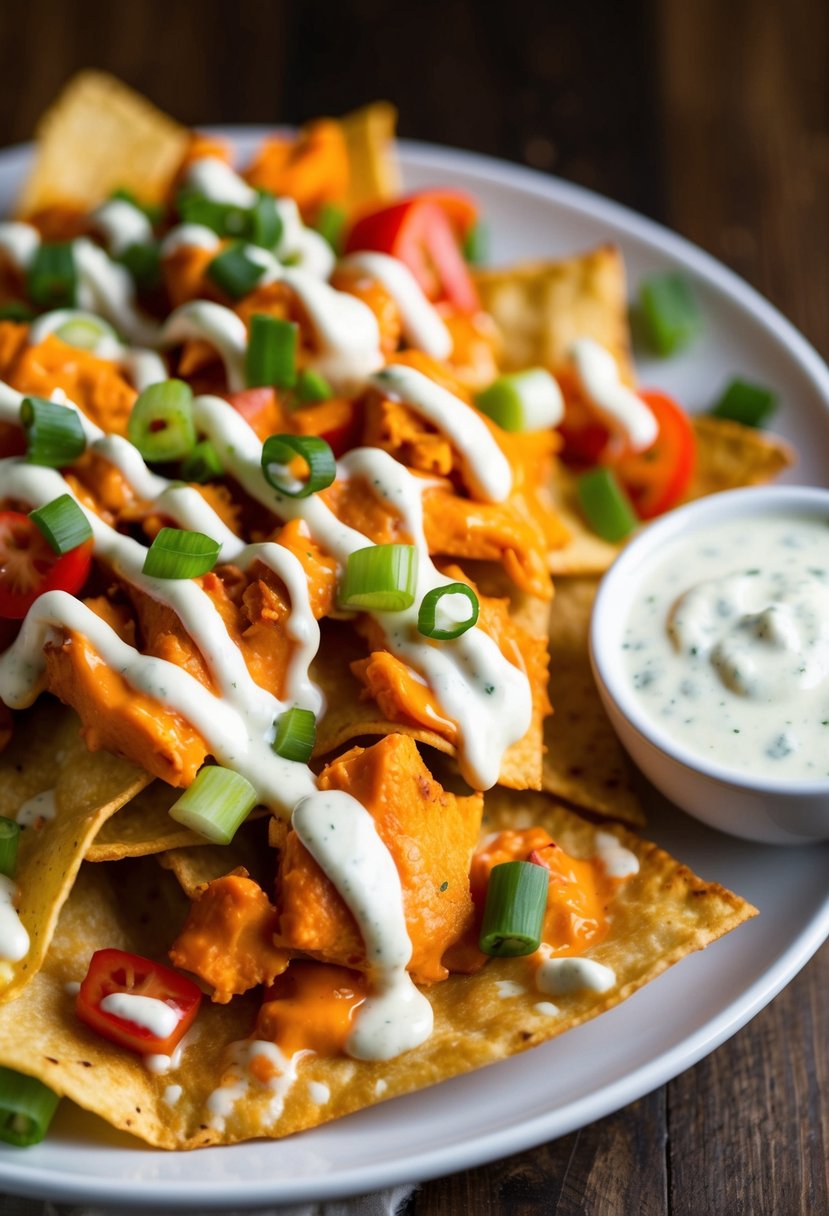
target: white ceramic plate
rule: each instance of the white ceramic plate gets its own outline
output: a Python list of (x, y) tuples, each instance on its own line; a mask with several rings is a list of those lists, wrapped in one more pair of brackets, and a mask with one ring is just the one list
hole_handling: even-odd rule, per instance
[[(688, 1068), (744, 1025), (792, 978), (829, 934), (828, 847), (778, 848), (750, 844), (715, 833), (668, 807), (656, 808), (649, 834), (706, 878), (728, 885), (758, 906), (762, 915), (703, 953), (687, 959), (620, 1007), (550, 1043), (518, 1057), (281, 1142), (260, 1142), (179, 1154), (151, 1151), (65, 1103), (45, 1144), (25, 1151), (0, 1149), (0, 1190), (66, 1201), (208, 1209), (329, 1198), (449, 1173), (561, 1136), (627, 1104)], [(493, 261), (561, 255), (613, 239), (623, 248), (633, 288), (645, 273), (680, 266), (692, 276), (706, 320), (705, 335), (689, 352), (664, 363), (640, 363), (643, 383), (666, 388), (692, 409), (705, 408), (735, 372), (778, 388), (782, 401), (778, 428), (798, 445), (802, 460), (791, 480), (829, 485), (829, 370), (790, 325), (748, 286), (705, 254), (656, 225), (583, 190), (527, 170), (464, 153), (411, 144), (402, 146), (408, 186), (456, 185), (479, 197), (493, 229)], [(7, 211), (29, 154), (24, 148), (0, 154), (0, 209)], [(250, 128), (229, 132), (246, 151), (258, 136)]]

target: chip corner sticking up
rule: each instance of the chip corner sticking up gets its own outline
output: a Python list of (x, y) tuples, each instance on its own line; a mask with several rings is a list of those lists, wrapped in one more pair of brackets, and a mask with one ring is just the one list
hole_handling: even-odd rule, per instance
[(131, 190), (144, 201), (157, 202), (164, 198), (183, 159), (190, 137), (189, 132), (112, 75), (91, 68), (72, 77), (38, 123), (34, 164), (17, 204), (17, 215), (24, 217), (54, 206), (66, 205), (87, 208), (97, 205), (119, 186)]
[(397, 120), (397, 110), (389, 101), (377, 101), (349, 113), (339, 120), (346, 147), (349, 165), (349, 189), (346, 203), (350, 213), (393, 197), (401, 192), (401, 176), (394, 143)]

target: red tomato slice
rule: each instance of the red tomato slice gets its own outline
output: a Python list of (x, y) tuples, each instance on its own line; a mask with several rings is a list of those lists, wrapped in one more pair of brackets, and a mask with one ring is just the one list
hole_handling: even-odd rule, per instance
[(455, 190), (426, 189), (406, 196), (404, 201), (414, 201), (418, 199), (424, 199), (436, 204), (443, 210), (460, 240), (462, 242), (477, 222), (479, 209), (476, 202), (472, 196), (463, 191)]
[(695, 438), (691, 421), (683, 409), (667, 395), (657, 391), (640, 391), (639, 396), (655, 415), (660, 430), (652, 447), (643, 451), (624, 454), (613, 465), (620, 481), (630, 497), (639, 518), (650, 519), (671, 509), (681, 500), (689, 484), (694, 468), (696, 451)]
[[(76, 1010), (78, 1017), (95, 1031), (119, 1045), (141, 1054), (171, 1054), (196, 1017), (202, 997), (201, 991), (193, 981), (169, 968), (145, 958), (112, 947), (94, 952), (77, 997)], [(177, 1018), (175, 1028), (166, 1036), (157, 1035), (145, 1026), (101, 1008), (101, 1002), (108, 996), (116, 993), (152, 998), (163, 1003), (173, 1010)]]
[(479, 309), (477, 293), (460, 249), (452, 224), (443, 208), (427, 197), (416, 197), (410, 200), (403, 200), (363, 216), (354, 223), (346, 242), (346, 252), (373, 250), (393, 256), (407, 264), (430, 301), (446, 300), (460, 312), (471, 313)]
[(4, 510), (0, 515), (0, 617), (16, 620), (22, 619), (36, 599), (47, 591), (63, 590), (75, 595), (83, 587), (91, 568), (93, 545), (91, 539), (63, 556), (54, 552), (36, 525), (26, 514)]

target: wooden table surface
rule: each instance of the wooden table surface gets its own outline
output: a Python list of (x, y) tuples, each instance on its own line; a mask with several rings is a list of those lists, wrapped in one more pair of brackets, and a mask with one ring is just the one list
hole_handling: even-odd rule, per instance
[[(0, 6), (0, 145), (29, 137), (37, 117), (72, 71), (92, 65), (112, 70), (187, 123), (299, 121), (321, 113), (338, 113), (376, 97), (388, 97), (401, 108), (401, 134), (498, 155), (579, 182), (664, 222), (726, 262), (783, 310), (826, 357), (829, 351), (829, 6), (819, 0), (665, 0), (568, 4), (539, 0), (490, 5), (469, 0), (291, 0), (287, 2), (154, 0), (33, 0)], [(826, 1127), (829, 1113), (829, 948), (825, 948), (756, 1020), (703, 1062), (644, 1099), (578, 1132), (509, 1159), (424, 1185), (408, 1204), (407, 1216), (510, 1213), (689, 1213), (829, 1213)]]

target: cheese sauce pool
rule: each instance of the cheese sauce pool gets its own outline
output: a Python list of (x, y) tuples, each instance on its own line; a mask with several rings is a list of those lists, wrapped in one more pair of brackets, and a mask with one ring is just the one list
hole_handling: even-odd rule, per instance
[(794, 514), (730, 521), (703, 531), (648, 567), (622, 637), (623, 659), (635, 696), (653, 722), (696, 755), (740, 772), (779, 781), (820, 780), (829, 775), (829, 520)]

